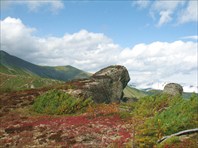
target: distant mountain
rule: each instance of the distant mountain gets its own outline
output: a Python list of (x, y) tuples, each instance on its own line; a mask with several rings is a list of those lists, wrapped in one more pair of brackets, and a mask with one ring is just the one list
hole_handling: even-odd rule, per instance
[(66, 81), (74, 79), (84, 78), (88, 78), (90, 75), (88, 73), (71, 66), (59, 66), (55, 67), (43, 66), (39, 66), (26, 61), (19, 58), (15, 56), (13, 56), (9, 54), (4, 51), (0, 50), (0, 72), (5, 74), (14, 75), (19, 75), (34, 76), (38, 76), (44, 78), (56, 79), (57, 80)]

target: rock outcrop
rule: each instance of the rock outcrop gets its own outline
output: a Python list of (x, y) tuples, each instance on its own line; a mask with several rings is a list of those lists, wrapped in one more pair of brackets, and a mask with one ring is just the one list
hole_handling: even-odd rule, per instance
[(123, 97), (123, 90), (126, 86), (130, 79), (127, 69), (123, 66), (117, 65), (113, 66), (110, 66), (103, 69), (102, 69), (94, 74), (89, 79), (77, 80), (71, 81), (70, 84), (72, 88), (66, 91), (69, 93), (75, 96), (80, 96), (85, 98), (89, 98), (90, 97), (97, 103), (102, 103), (119, 102), (122, 97)]
[(164, 88), (163, 93), (168, 94), (174, 96), (178, 95), (182, 95), (183, 91), (183, 87), (180, 85), (176, 83), (168, 83), (170, 84), (166, 84)]

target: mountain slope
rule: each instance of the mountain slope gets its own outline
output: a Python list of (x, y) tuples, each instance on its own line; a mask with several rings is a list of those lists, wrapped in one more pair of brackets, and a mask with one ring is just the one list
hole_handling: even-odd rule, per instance
[(39, 66), (26, 61), (14, 56), (10, 55), (7, 53), (1, 50), (0, 51), (0, 72), (2, 73), (16, 75), (22, 75), (39, 76), (45, 78), (49, 78), (59, 80), (66, 81), (79, 78), (86, 78), (90, 76), (89, 74), (83, 71), (71, 66), (67, 66), (51, 67)]
[(21, 75), (17, 75), (5, 74), (0, 72), (0, 93), (14, 91), (30, 89), (35, 88), (48, 87), (58, 85), (63, 83), (63, 81), (60, 81), (46, 78), (42, 78), (37, 76)]
[(123, 90), (124, 94), (124, 97), (131, 98), (138, 98), (139, 100), (139, 98), (147, 96), (147, 94), (143, 91), (137, 89), (129, 86), (125, 86), (127, 87)]

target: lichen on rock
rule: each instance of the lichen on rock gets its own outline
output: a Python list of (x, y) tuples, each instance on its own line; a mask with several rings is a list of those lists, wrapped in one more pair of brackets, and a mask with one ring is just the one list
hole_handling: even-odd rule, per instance
[(164, 88), (163, 93), (168, 94), (174, 96), (178, 95), (182, 95), (183, 91), (183, 87), (179, 84), (175, 83), (168, 83), (170, 84), (166, 84)]
[[(89, 79), (79, 80), (75, 80), (69, 83), (74, 87), (73, 91), (68, 92), (72, 94), (72, 95), (79, 96), (87, 98), (91, 97), (96, 103), (104, 103), (119, 102), (120, 100), (123, 96), (123, 90), (126, 86), (130, 79), (127, 69), (123, 66), (117, 65), (113, 65), (115, 66), (110, 66), (103, 69), (102, 69), (94, 74)], [(74, 90), (78, 90), (79, 94)], [(71, 92), (75, 92), (75, 93), (74, 94)]]

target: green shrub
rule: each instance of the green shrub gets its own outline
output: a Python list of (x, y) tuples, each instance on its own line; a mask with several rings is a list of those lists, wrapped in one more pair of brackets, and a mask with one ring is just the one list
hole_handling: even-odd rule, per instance
[[(176, 98), (174, 98), (170, 100), (170, 104), (168, 108), (162, 112), (157, 114), (156, 114), (151, 122), (153, 122), (156, 126), (157, 124), (156, 128), (162, 128), (163, 132), (163, 134), (168, 135), (183, 130), (191, 128), (196, 128), (197, 122), (197, 115), (196, 115), (198, 107), (198, 99), (195, 97), (190, 98), (192, 99), (183, 99), (180, 97)], [(158, 125), (159, 120), (161, 123), (161, 125)]]
[(91, 98), (86, 99), (80, 98), (76, 98), (62, 91), (58, 90), (51, 90), (39, 96), (35, 101), (33, 105), (33, 110), (39, 113), (43, 113), (55, 115), (68, 114), (73, 114), (78, 112), (82, 112), (86, 110), (86, 106), (87, 107), (93, 102)]
[(169, 96), (165, 95), (156, 95), (154, 96), (149, 96), (142, 98), (138, 101), (136, 103), (134, 106), (135, 106), (134, 111), (133, 110), (134, 114), (135, 114), (139, 116), (143, 116), (149, 118), (154, 116), (157, 112), (162, 112), (160, 111), (168, 106), (169, 99), (170, 100)]
[(146, 146), (153, 147), (156, 143), (156, 141), (164, 136), (173, 134), (174, 133), (184, 130), (193, 128), (197, 128), (196, 127), (198, 123), (197, 117), (198, 105), (198, 99), (197, 95), (192, 95), (191, 98), (187, 99), (182, 99), (184, 98), (178, 96), (174, 97), (171, 97), (167, 95), (157, 95), (153, 96), (149, 96), (142, 98), (134, 105), (135, 107), (132, 113), (133, 118), (140, 117), (144, 118), (145, 119), (143, 123), (141, 124), (137, 124), (136, 131), (136, 145), (139, 147), (148, 147)]

